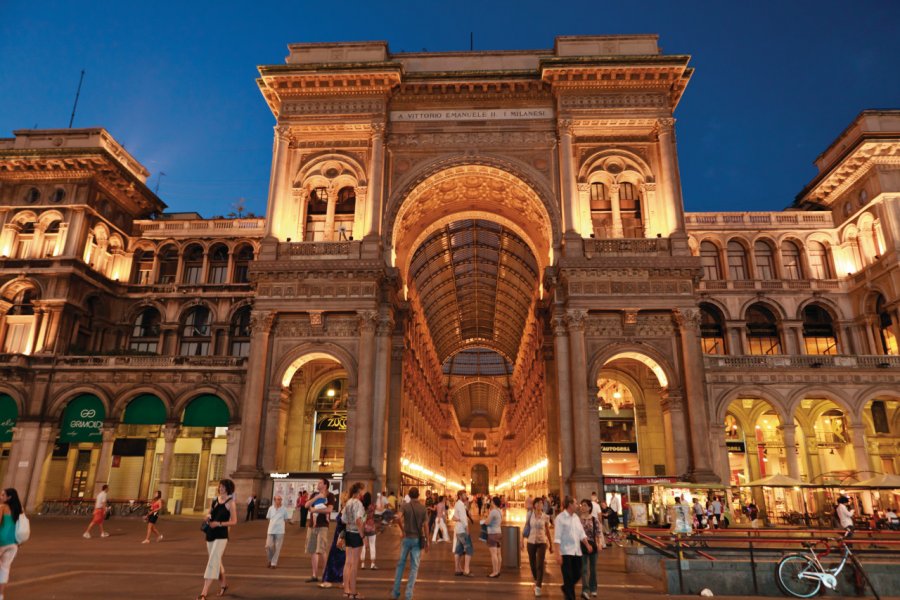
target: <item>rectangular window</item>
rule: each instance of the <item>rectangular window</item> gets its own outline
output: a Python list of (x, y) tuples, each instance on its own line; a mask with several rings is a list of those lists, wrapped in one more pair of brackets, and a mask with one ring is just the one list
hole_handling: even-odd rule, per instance
[(774, 273), (774, 265), (771, 256), (757, 254), (757, 270), (759, 279), (764, 280), (772, 280), (775, 278)]
[(198, 265), (189, 265), (185, 267), (184, 276), (184, 284), (199, 284), (201, 278), (202, 266)]
[(724, 349), (724, 340), (720, 337), (703, 337), (702, 342), (703, 352), (706, 354), (715, 354), (720, 355), (725, 354)]
[(805, 351), (806, 354), (815, 355), (830, 355), (837, 354), (836, 341), (834, 337), (804, 337)]
[(813, 279), (830, 279), (830, 275), (826, 260), (826, 256), (823, 254), (813, 252), (809, 254), (809, 259), (811, 275)]
[(703, 254), (701, 258), (704, 279), (714, 281), (719, 279), (718, 258), (714, 255)]
[(214, 284), (222, 284), (226, 283), (227, 273), (227, 265), (215, 265), (210, 268), (209, 277), (209, 283)]
[(205, 356), (209, 354), (209, 341), (195, 342), (190, 342), (186, 341), (181, 343), (181, 350), (180, 355), (185, 356)]
[(31, 350), (31, 341), (34, 316), (29, 315), (27, 316), (6, 316), (6, 323), (7, 329), (3, 349), (4, 353), (23, 354), (30, 354)]
[(746, 263), (744, 257), (740, 255), (729, 254), (728, 258), (729, 268), (729, 278), (733, 280), (743, 280), (747, 279)]
[(244, 357), (249, 356), (250, 350), (250, 341), (237, 341), (231, 343), (231, 356)]
[(129, 347), (131, 351), (139, 352), (156, 353), (158, 342), (140, 341), (135, 341), (131, 342)]
[(748, 337), (749, 353), (751, 355), (774, 355), (781, 354), (780, 343), (778, 337)]
[(324, 218), (315, 218), (311, 217), (307, 222), (306, 233), (304, 240), (307, 241), (324, 241), (325, 237), (325, 222)]

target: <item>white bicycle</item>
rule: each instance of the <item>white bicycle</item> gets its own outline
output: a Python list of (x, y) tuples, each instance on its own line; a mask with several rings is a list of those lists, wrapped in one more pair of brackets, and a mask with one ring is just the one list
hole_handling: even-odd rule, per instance
[(844, 538), (838, 538), (832, 541), (844, 552), (839, 562), (835, 565), (830, 564), (826, 566), (820, 559), (830, 553), (830, 546), (826, 540), (824, 553), (816, 553), (808, 543), (809, 554), (797, 553), (787, 555), (780, 560), (776, 568), (776, 580), (780, 588), (785, 594), (800, 598), (810, 598), (818, 594), (823, 586), (829, 590), (835, 590), (838, 585), (838, 577), (849, 561), (854, 565), (857, 584), (863, 590), (867, 584), (871, 589), (876, 600), (881, 599), (869, 580), (860, 562), (855, 556)]

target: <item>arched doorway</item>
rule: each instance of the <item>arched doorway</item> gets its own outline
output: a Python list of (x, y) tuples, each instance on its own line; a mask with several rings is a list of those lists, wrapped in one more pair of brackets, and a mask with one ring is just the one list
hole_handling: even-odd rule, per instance
[(471, 474), (471, 493), (473, 496), (477, 494), (488, 494), (489, 490), (490, 474), (488, 467), (483, 464), (476, 464), (472, 467)]

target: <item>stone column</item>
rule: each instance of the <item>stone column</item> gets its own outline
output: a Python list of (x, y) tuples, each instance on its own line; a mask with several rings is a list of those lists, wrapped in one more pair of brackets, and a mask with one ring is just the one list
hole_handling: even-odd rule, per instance
[(680, 336), (684, 383), (688, 410), (692, 464), (690, 474), (694, 481), (703, 482), (716, 481), (717, 478), (711, 467), (711, 461), (708, 432), (709, 432), (708, 405), (706, 394), (703, 359), (699, 331), (701, 316), (697, 308), (675, 310), (674, 314)]
[(159, 473), (159, 486), (164, 502), (168, 503), (171, 497), (172, 492), (171, 487), (171, 478), (175, 445), (180, 429), (178, 423), (167, 423), (162, 429), (165, 445), (163, 451), (163, 457)]
[(856, 470), (860, 472), (871, 471), (870, 458), (866, 448), (865, 427), (863, 424), (851, 424), (848, 427), (851, 438), (851, 443), (853, 447), (856, 466)]
[(624, 237), (623, 226), (621, 215), (619, 188), (620, 188), (619, 184), (611, 184), (609, 189), (612, 215), (613, 238), (620, 238)]
[(40, 436), (40, 423), (36, 421), (25, 420), (20, 418), (13, 430), (12, 450), (8, 461), (6, 475), (4, 479), (4, 487), (15, 487), (23, 498), (27, 497), (34, 470), (39, 469), (35, 462)]
[(326, 207), (324, 238), (325, 241), (335, 241), (334, 232), (334, 223), (338, 191), (337, 187), (332, 184), (327, 189), (327, 193), (328, 199)]
[(714, 457), (715, 463), (719, 465), (720, 470), (719, 475), (720, 479), (723, 483), (730, 484), (731, 476), (731, 470), (730, 459), (725, 437), (719, 434), (714, 442)]
[(26, 512), (35, 510), (43, 499), (43, 484), (47, 481), (46, 473), (48, 469), (54, 443), (58, 436), (60, 430), (53, 424), (45, 423), (41, 425), (38, 446), (34, 461), (34, 468), (31, 474), (31, 481), (26, 492), (19, 487), (20, 497), (25, 503)]
[(883, 354), (884, 350), (877, 332), (878, 320), (875, 316), (868, 315), (863, 318), (863, 328), (865, 331), (868, 348), (868, 352), (865, 354)]
[(573, 125), (571, 120), (563, 119), (558, 122), (559, 136), (559, 151), (561, 186), (563, 204), (564, 232), (567, 238), (579, 237), (578, 228), (577, 191), (574, 161), (573, 138)]
[(230, 424), (226, 434), (226, 445), (225, 472), (229, 478), (237, 469), (241, 427), (240, 425)]
[[(242, 414), (241, 418), (242, 432), (238, 463), (238, 479), (256, 479), (261, 475), (260, 466), (260, 449), (261, 431), (269, 349), (269, 340), (275, 315), (268, 311), (253, 311), (251, 317), (251, 350), (248, 363)], [(256, 492), (255, 488), (242, 490), (239, 498), (245, 498)]]
[[(569, 356), (571, 392), (572, 418), (574, 434), (574, 467), (572, 478), (576, 495), (580, 498), (588, 497), (592, 491), (597, 490), (598, 476), (593, 467), (592, 444), (590, 423), (591, 415), (587, 383), (585, 336), (584, 330), (587, 311), (569, 309), (566, 315), (566, 322), (569, 335)], [(592, 416), (596, 420), (596, 413)]]
[(788, 476), (799, 481), (801, 478), (798, 450), (796, 443), (796, 425), (792, 424), (784, 424), (780, 427), (785, 447), (788, 470)]
[(557, 400), (559, 419), (559, 429), (561, 473), (564, 494), (573, 492), (571, 481), (574, 468), (573, 423), (569, 362), (569, 337), (565, 322), (565, 318), (561, 315), (555, 315), (553, 321)]
[(83, 244), (86, 225), (86, 216), (83, 208), (73, 208), (70, 212), (70, 217), (67, 229), (66, 237), (63, 255), (66, 257), (82, 257), (84, 248)]
[(400, 476), (402, 440), (401, 416), (404, 349), (403, 345), (393, 345), (390, 367), (390, 393), (388, 403), (387, 432), (386, 465), (385, 487), (389, 489), (398, 490), (400, 485)]
[(785, 319), (780, 322), (778, 326), (779, 334), (782, 340), (784, 354), (792, 355), (805, 354), (805, 344), (803, 343), (802, 328), (802, 321)]
[(212, 433), (204, 433), (202, 439), (202, 444), (196, 486), (196, 490), (193, 508), (195, 512), (201, 512), (205, 509), (207, 488), (209, 482), (209, 464), (211, 451)]
[(686, 477), (690, 468), (690, 451), (687, 427), (684, 411), (684, 398), (682, 390), (667, 388), (661, 394), (661, 404), (665, 434), (667, 463), (675, 472), (670, 474), (679, 477)]
[(382, 207), (384, 168), (384, 140), (386, 125), (382, 122), (374, 122), (371, 127), (371, 152), (368, 177), (368, 196), (365, 207), (365, 238), (377, 240), (380, 236), (380, 227)]
[(544, 396), (544, 408), (546, 412), (547, 451), (548, 467), (547, 483), (549, 491), (557, 493), (562, 493), (561, 468), (562, 455), (560, 450), (561, 442), (560, 421), (558, 408), (559, 402), (557, 394), (559, 387), (553, 347), (549, 344), (549, 340), (545, 338), (545, 344), (542, 350), (544, 362), (545, 379), (543, 392)]
[(290, 176), (287, 174), (289, 161), (290, 129), (285, 125), (276, 125), (274, 129), (273, 155), (270, 179), (269, 194), (266, 215), (267, 235), (283, 240), (290, 236), (290, 230), (292, 223), (285, 217), (287, 212), (286, 200), (284, 192), (284, 181)]
[(348, 428), (347, 437), (354, 439), (353, 466), (348, 475), (352, 481), (365, 481), (371, 489), (375, 474), (371, 466), (371, 461), (375, 366), (375, 337), (377, 313), (373, 311), (359, 311), (360, 324), (359, 357), (358, 394), (355, 419)]
[(672, 231), (684, 232), (684, 220), (680, 181), (678, 169), (675, 136), (675, 120), (671, 118), (664, 118), (657, 121), (657, 129), (661, 161), (661, 176), (668, 213), (670, 221), (669, 225)]
[(392, 336), (395, 325), (389, 308), (386, 313), (380, 315), (376, 326), (374, 387), (372, 421), (371, 459), (370, 464), (374, 471), (376, 480), (375, 485), (380, 488), (385, 484), (385, 430), (387, 411), (391, 388), (391, 360)]
[(153, 495), (156, 491), (151, 492), (150, 489), (153, 465), (156, 455), (156, 446), (158, 439), (158, 434), (147, 438), (141, 479), (138, 496), (141, 498), (147, 498)]
[(102, 442), (100, 451), (100, 455), (95, 476), (94, 488), (94, 497), (100, 492), (103, 485), (108, 483), (112, 460), (113, 447), (116, 436), (116, 426), (110, 422), (103, 425), (102, 434)]
[(178, 323), (164, 323), (160, 325), (161, 334), (163, 339), (162, 344), (162, 355), (167, 356), (171, 356), (176, 355), (178, 332)]
[(269, 392), (265, 414), (265, 435), (263, 440), (262, 469), (265, 474), (280, 470), (280, 465), (278, 459), (279, 447), (283, 447), (283, 436), (278, 434), (284, 431), (282, 424), (286, 422), (286, 415), (290, 400), (290, 388), (271, 387)]

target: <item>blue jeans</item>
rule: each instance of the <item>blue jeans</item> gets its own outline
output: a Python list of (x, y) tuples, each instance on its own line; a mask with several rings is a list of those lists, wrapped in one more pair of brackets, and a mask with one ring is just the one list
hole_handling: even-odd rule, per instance
[(396, 599), (400, 597), (400, 587), (408, 555), (410, 558), (411, 565), (406, 590), (406, 600), (412, 600), (414, 587), (420, 562), (420, 557), (421, 551), (418, 538), (410, 538), (404, 537), (401, 544), (401, 552), (395, 575), (395, 579), (392, 594), (392, 598)]

